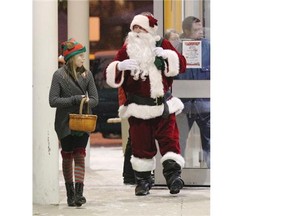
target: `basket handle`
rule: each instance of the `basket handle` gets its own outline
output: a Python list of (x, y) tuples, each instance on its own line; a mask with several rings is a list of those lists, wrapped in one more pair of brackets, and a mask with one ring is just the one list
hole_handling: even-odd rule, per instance
[[(80, 105), (79, 114), (82, 114), (84, 102), (85, 102), (86, 98), (84, 98), (86, 97), (82, 98)], [(89, 103), (87, 103), (87, 114), (89, 114)]]

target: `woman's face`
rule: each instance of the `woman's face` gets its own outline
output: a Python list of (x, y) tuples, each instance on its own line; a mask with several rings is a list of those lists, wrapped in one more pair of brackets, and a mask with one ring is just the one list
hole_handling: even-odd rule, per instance
[(85, 56), (84, 53), (81, 53), (74, 56), (74, 60), (73, 63), (74, 61), (74, 66), (81, 67), (83, 66), (85, 60)]

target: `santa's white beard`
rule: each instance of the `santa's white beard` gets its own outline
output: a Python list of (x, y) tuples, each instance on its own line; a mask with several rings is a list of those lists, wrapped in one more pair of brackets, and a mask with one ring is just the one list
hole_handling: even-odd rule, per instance
[(135, 80), (139, 80), (139, 74), (141, 77), (141, 79), (145, 80), (148, 75), (152, 65), (154, 67), (155, 55), (153, 51), (153, 50), (156, 46), (156, 39), (149, 33), (143, 33), (129, 32), (127, 38), (127, 53), (130, 59), (134, 59), (139, 63), (140, 71), (131, 71), (131, 75), (133, 76)]

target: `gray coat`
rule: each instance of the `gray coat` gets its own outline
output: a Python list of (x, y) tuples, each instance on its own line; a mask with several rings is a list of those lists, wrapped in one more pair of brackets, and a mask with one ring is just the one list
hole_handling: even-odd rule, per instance
[[(55, 130), (57, 134), (59, 140), (72, 133), (69, 127), (69, 113), (79, 113), (79, 109), (81, 100), (83, 95), (88, 91), (90, 111), (91, 114), (91, 108), (95, 107), (98, 103), (98, 93), (94, 81), (92, 73), (90, 71), (83, 73), (86, 74), (86, 78), (82, 75), (79, 77), (78, 82), (83, 90), (80, 89), (66, 71), (68, 66), (63, 66), (56, 71), (53, 76), (49, 96), (49, 103), (51, 107), (56, 107), (55, 125)], [(84, 114), (84, 108), (83, 111)]]

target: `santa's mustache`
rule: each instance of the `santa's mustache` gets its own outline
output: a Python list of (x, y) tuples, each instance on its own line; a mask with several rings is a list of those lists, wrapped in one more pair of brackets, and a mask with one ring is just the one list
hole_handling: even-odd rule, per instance
[(128, 33), (128, 37), (129, 36), (133, 38), (145, 38), (149, 37), (148, 33), (142, 32), (137, 33), (139, 32), (134, 32), (132, 31)]
[(142, 32), (139, 33), (135, 32), (129, 32), (128, 35), (127, 40), (128, 38), (128, 44), (129, 42), (132, 43), (140, 43), (144, 45), (148, 45), (153, 44), (155, 43), (155, 39), (151, 34)]

